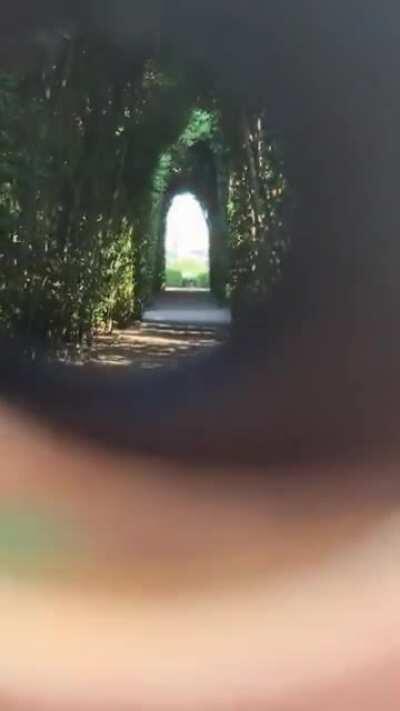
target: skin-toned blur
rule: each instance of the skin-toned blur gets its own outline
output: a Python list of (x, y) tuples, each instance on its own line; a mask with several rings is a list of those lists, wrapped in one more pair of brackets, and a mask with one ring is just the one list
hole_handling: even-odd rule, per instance
[(1, 564), (0, 607), (2, 638), (2, 709), (231, 709), (354, 709), (397, 708), (400, 623), (398, 610), (400, 529), (397, 454), (367, 462), (339, 461), (316, 471), (279, 473), (291, 484), (262, 485), (257, 472), (243, 470), (233, 480), (228, 469), (212, 472), (219, 478), (188, 480), (178, 466), (155, 460), (112, 456), (69, 439), (55, 436), (4, 406), (1, 411)]
[[(168, 378), (139, 386), (114, 374), (105, 376), (83, 370), (60, 385), (59, 370), (43, 371), (35, 384), (36, 370), (20, 371), (5, 357), (0, 386), (0, 711), (356, 711), (397, 711), (400, 705), (400, 569), (399, 334), (398, 159), (400, 112), (398, 85), (398, 8), (389, 0), (375, 8), (371, 3), (297, 2), (296, 6), (251, 2), (193, 2), (175, 3), (163, 15), (170, 42), (216, 77), (216, 86), (246, 96), (271, 96), (271, 121), (285, 139), (289, 182), (297, 188), (292, 258), (276, 309), (252, 321), (220, 357), (178, 382), (175, 409), (168, 415)], [(56, 58), (60, 44), (82, 24), (112, 36), (121, 49), (159, 30), (159, 2), (131, 4), (117, 0), (103, 13), (92, 3), (16, 2), (4, 9), (0, 62), (2, 67), (21, 72), (43, 51)], [(137, 391), (149, 407), (143, 423), (134, 413)]]

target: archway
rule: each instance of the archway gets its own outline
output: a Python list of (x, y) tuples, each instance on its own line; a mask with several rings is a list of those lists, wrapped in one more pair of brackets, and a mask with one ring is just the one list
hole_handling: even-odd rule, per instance
[(166, 266), (165, 283), (167, 290), (175, 288), (209, 290), (210, 285), (210, 233), (207, 221), (207, 216), (196, 197), (191, 192), (176, 194), (170, 205), (166, 219), (165, 240), (165, 260)]

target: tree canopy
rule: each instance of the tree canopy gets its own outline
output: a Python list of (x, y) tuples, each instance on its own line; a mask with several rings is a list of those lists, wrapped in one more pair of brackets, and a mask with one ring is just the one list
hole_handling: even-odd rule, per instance
[(195, 63), (183, 65), (169, 47), (137, 42), (131, 52), (95, 31), (63, 35), (63, 45), (28, 71), (2, 73), (0, 80), (0, 322), (3, 330), (53, 343), (78, 342), (100, 328), (107, 328), (140, 317), (143, 307), (165, 281), (164, 237), (166, 212), (175, 193), (191, 188), (208, 211), (211, 237), (211, 288), (220, 300), (230, 299), (239, 318), (242, 305), (265, 298), (280, 274), (289, 239), (282, 208), (288, 192), (278, 149), (267, 133), (267, 107), (238, 105), (233, 119), (232, 102)]

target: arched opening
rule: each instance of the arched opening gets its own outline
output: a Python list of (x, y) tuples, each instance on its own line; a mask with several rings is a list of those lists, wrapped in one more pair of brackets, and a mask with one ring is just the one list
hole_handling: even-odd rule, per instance
[(176, 195), (172, 201), (167, 215), (165, 237), (165, 259), (166, 263), (165, 280), (166, 289), (189, 289), (210, 290), (210, 234), (207, 219), (207, 215), (194, 195), (190, 192)]

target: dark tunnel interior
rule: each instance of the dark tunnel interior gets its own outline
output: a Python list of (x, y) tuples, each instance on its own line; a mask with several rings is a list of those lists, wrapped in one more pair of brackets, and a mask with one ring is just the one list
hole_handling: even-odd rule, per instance
[[(275, 4), (254, 0), (245, 3), (209, 2), (128, 3), (123, 0), (77, 3), (37, 1), (34, 7), (18, 0), (3, 11), (1, 66), (22, 72), (34, 61), (54, 61), (64, 45), (81, 32), (97, 33), (119, 50), (119, 61), (111, 71), (124, 72), (131, 56), (147, 45), (190, 64), (195, 90), (208, 83), (234, 106), (267, 106), (270, 129), (279, 135), (284, 150), (286, 174), (295, 198), (291, 222), (292, 247), (283, 279), (267, 304), (259, 304), (238, 326), (230, 342), (202, 364), (152, 378), (133, 373), (103, 377), (64, 372), (62, 365), (30, 365), (15, 355), (15, 344), (3, 344), (0, 389), (5, 397), (90, 437), (140, 450), (176, 455), (178, 432), (181, 455), (235, 459), (262, 461), (285, 458), (329, 456), (340, 449), (366, 452), (370, 447), (394, 444), (398, 413), (398, 366), (400, 343), (398, 328), (399, 281), (398, 210), (398, 123), (400, 103), (396, 73), (397, 10), (392, 2), (384, 2), (379, 9), (369, 2), (330, 3), (305, 0)], [(135, 405), (138, 397), (143, 404), (139, 414)], [(69, 405), (77, 397), (80, 408)]]

